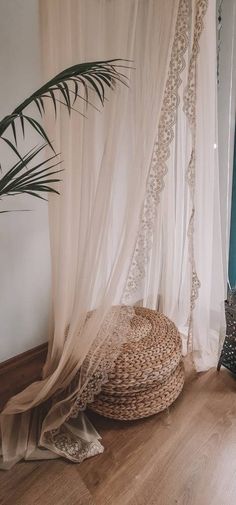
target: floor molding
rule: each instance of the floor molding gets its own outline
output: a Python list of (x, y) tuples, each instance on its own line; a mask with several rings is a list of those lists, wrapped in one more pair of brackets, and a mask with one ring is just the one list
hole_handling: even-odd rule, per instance
[(7, 360), (7, 361), (0, 363), (0, 409), (1, 411), (4, 405), (10, 397), (18, 393), (32, 382), (40, 378), (44, 362), (45, 362), (47, 351), (47, 343), (45, 343)]

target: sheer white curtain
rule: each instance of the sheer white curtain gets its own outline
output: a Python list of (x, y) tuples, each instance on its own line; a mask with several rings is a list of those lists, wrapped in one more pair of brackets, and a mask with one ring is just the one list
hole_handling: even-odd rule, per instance
[[(74, 461), (79, 461), (102, 450), (98, 435), (82, 413), (73, 421), (91, 396), (97, 392), (119, 350), (119, 346), (129, 330), (129, 320), (134, 312), (122, 308), (110, 310), (113, 305), (120, 305), (138, 227), (140, 209), (144, 197), (146, 180), (158, 123), (176, 25), (178, 3), (174, 0), (161, 1), (113, 0), (41, 0), (43, 57), (45, 65), (45, 77), (49, 78), (60, 70), (80, 61), (126, 58), (134, 60), (135, 70), (130, 71), (130, 88), (121, 87), (111, 94), (102, 113), (84, 107), (81, 100), (80, 109), (88, 118), (75, 113), (69, 118), (62, 106), (55, 129), (50, 125), (51, 136), (55, 137), (55, 148), (62, 153), (65, 168), (60, 198), (51, 199), (49, 212), (52, 254), (53, 318), (48, 355), (43, 378), (9, 401), (1, 417), (2, 455), (2, 466), (9, 467), (21, 458), (64, 456)], [(39, 444), (43, 451), (36, 449)]]
[(219, 173), (218, 154), (217, 96), (216, 63), (216, 49), (215, 45), (216, 35), (216, 2), (210, 1), (205, 17), (203, 30), (199, 45), (200, 47), (197, 72), (196, 134), (196, 198), (195, 245), (196, 267), (201, 285), (195, 308), (193, 331), (194, 339), (195, 362), (199, 370), (204, 370), (216, 365), (222, 339), (225, 333), (224, 297), (226, 280), (224, 270), (224, 259), (222, 255), (222, 238), (221, 234)]
[[(187, 347), (192, 351), (196, 369), (202, 371), (216, 365), (219, 353), (221, 341), (225, 331), (224, 300), (224, 279), (220, 222), (219, 173), (218, 165), (217, 134), (216, 57), (216, 33), (215, 1), (196, 0), (191, 2), (180, 2), (180, 20), (177, 27), (170, 66), (160, 118), (159, 125), (146, 187), (146, 199), (142, 210), (138, 235), (129, 271), (127, 285), (126, 302), (133, 303), (138, 301), (144, 305), (161, 310), (176, 323), (183, 336), (183, 345), (186, 353)], [(176, 81), (176, 67), (179, 75)], [(174, 50), (178, 46), (178, 55)]]
[(218, 25), (218, 55), (219, 59), (218, 63), (219, 67), (218, 86), (218, 126), (219, 138), (218, 144), (220, 175), (221, 218), (221, 222), (223, 243), (223, 253), (225, 284), (225, 297), (227, 297), (227, 279), (229, 255), (230, 233), (231, 209), (232, 189), (234, 150), (235, 120), (236, 114), (236, 11), (236, 4), (235, 0), (226, 0), (228, 1), (217, 0), (217, 5), (218, 13), (221, 17), (221, 21)]

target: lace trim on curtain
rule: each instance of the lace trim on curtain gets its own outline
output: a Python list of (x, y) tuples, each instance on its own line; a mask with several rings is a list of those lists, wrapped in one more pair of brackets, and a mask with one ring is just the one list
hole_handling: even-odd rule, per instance
[(69, 420), (78, 417), (79, 413), (85, 410), (87, 405), (93, 401), (95, 396), (101, 392), (102, 385), (108, 381), (108, 378), (113, 369), (123, 343), (127, 341), (131, 334), (131, 328), (130, 321), (135, 314), (134, 308), (125, 306), (112, 307), (104, 323), (100, 332), (82, 366), (80, 370), (70, 385), (68, 392), (68, 400), (71, 406), (65, 423), (60, 426), (56, 429), (46, 432), (44, 435), (43, 445), (60, 455), (75, 462), (80, 462), (89, 457), (103, 452), (103, 447), (98, 440), (91, 442), (76, 437), (69, 427)]
[(45, 440), (44, 446), (48, 448), (60, 456), (70, 460), (77, 463), (81, 463), (86, 459), (95, 455), (103, 453), (104, 449), (101, 443), (97, 440), (92, 442), (85, 440), (75, 435), (68, 429), (66, 424), (62, 424), (58, 429), (47, 432)]
[(196, 98), (197, 62), (197, 58), (200, 50), (199, 43), (200, 37), (204, 27), (203, 20), (207, 10), (208, 4), (208, 0), (197, 0), (196, 5), (196, 9), (193, 42), (192, 51), (190, 60), (187, 84), (184, 94), (184, 105), (183, 110), (188, 120), (192, 137), (192, 148), (191, 155), (186, 174), (186, 178), (189, 188), (192, 208), (188, 227), (189, 255), (189, 259), (191, 267), (191, 283), (190, 306), (188, 342), (188, 348), (193, 346), (192, 338), (193, 314), (196, 301), (198, 297), (199, 291), (201, 285), (197, 274), (195, 261), (194, 246), (194, 227), (195, 205), (195, 186), (196, 172), (195, 168), (196, 152)]
[(121, 347), (131, 336), (132, 330), (130, 322), (135, 314), (133, 307), (122, 306), (120, 307), (112, 307), (111, 311), (105, 324), (109, 326), (109, 320), (116, 311), (118, 315), (116, 323), (112, 331), (106, 331), (108, 338), (100, 346), (98, 341), (95, 341), (91, 351), (87, 357), (80, 371), (80, 383), (82, 382), (79, 394), (78, 393), (75, 401), (67, 419), (73, 418), (77, 417), (78, 413), (86, 409), (87, 404), (93, 402), (95, 396), (101, 392), (102, 385), (108, 381), (109, 375), (113, 369), (117, 358), (120, 352)]
[(138, 235), (126, 283), (123, 299), (123, 303), (128, 303), (132, 297), (137, 291), (141, 283), (145, 276), (145, 270), (149, 257), (149, 253), (152, 246), (154, 227), (160, 195), (164, 187), (164, 178), (168, 171), (167, 162), (170, 156), (170, 145), (174, 138), (174, 127), (176, 123), (176, 113), (180, 100), (178, 91), (182, 81), (180, 76), (186, 65), (184, 56), (186, 52), (189, 42), (189, 0), (180, 0), (177, 17), (176, 28), (171, 55), (170, 63), (158, 129), (157, 137), (154, 145), (151, 163), (147, 181), (146, 194), (140, 220)]

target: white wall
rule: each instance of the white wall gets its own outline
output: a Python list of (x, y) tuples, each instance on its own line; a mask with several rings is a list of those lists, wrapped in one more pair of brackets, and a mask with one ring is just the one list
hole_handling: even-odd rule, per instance
[(221, 0), (217, 0), (217, 5), (222, 5), (222, 20), (221, 39), (219, 64), (220, 78), (218, 90), (218, 109), (219, 157), (220, 179), (220, 189), (222, 217), (223, 252), (225, 272), (225, 278), (227, 278), (229, 249), (230, 227), (231, 205), (232, 181), (233, 163), (234, 141), (235, 118), (236, 110), (236, 0), (224, 0), (221, 4)]
[[(33, 209), (32, 212), (21, 212), (6, 214), (0, 214), (0, 362), (31, 348), (47, 340), (48, 322), (48, 311), (50, 299), (50, 262), (48, 228), (47, 204), (39, 200), (28, 197), (7, 197), (0, 202), (0, 210), (7, 209)], [(0, 116), (2, 117), (8, 113), (20, 102), (42, 83), (40, 60), (39, 25), (38, 0), (0, 0)], [(10, 166), (12, 159), (8, 149), (0, 145), (0, 159), (3, 169)], [(34, 146), (36, 141), (33, 135), (29, 135), (26, 143), (21, 142), (22, 153)]]

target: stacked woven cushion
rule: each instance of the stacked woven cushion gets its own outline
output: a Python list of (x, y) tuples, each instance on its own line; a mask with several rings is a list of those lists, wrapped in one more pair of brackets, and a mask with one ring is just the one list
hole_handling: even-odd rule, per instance
[(122, 420), (132, 420), (152, 415), (165, 409), (171, 405), (181, 392), (184, 382), (184, 373), (182, 359), (182, 348), (180, 335), (175, 325), (164, 314), (142, 307), (135, 307), (135, 314), (131, 321), (131, 328), (129, 337), (126, 343), (122, 345), (120, 353), (107, 383), (103, 385), (101, 392), (90, 406), (92, 410), (106, 417)]

